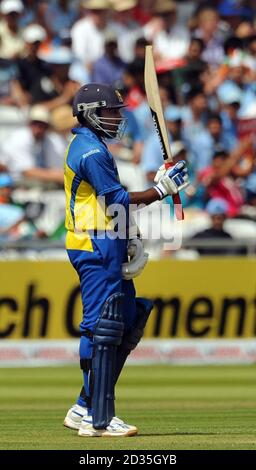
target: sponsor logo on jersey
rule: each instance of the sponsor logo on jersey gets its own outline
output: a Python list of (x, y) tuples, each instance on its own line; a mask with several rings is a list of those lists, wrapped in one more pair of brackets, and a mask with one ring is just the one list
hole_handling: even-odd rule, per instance
[(100, 149), (92, 149), (94, 150), (90, 150), (90, 151), (83, 154), (82, 157), (85, 158), (86, 158), (94, 154), (100, 153)]

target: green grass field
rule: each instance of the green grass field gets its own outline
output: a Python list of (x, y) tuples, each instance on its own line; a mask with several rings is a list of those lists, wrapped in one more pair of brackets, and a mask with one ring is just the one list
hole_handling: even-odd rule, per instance
[(63, 449), (98, 450), (115, 449), (134, 450), (157, 449), (161, 450), (196, 449), (256, 449), (256, 374), (255, 366), (188, 367), (158, 366), (141, 367), (126, 367), (117, 389), (116, 411), (118, 415), (129, 423), (137, 425), (139, 429), (139, 436), (120, 439), (84, 438), (78, 437), (76, 432), (65, 428), (62, 424), (67, 409), (75, 402), (76, 394), (80, 390), (81, 380), (79, 369), (73, 367), (45, 368), (1, 369), (0, 408), (1, 431), (0, 436), (0, 449)]

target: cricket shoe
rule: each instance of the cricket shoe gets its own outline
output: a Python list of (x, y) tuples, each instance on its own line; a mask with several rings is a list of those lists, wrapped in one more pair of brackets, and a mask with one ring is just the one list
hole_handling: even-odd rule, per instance
[(68, 411), (63, 424), (70, 429), (79, 430), (81, 423), (83, 418), (87, 417), (88, 413), (87, 412), (87, 408), (81, 406), (77, 404), (74, 404)]
[(136, 435), (138, 431), (136, 427), (125, 423), (120, 419), (116, 417), (113, 418), (109, 424), (106, 429), (95, 429), (92, 424), (92, 417), (88, 416), (83, 418), (78, 433), (79, 436), (86, 437), (127, 437)]
[[(63, 424), (70, 429), (79, 430), (82, 422), (83, 418), (86, 419), (88, 416), (87, 408), (81, 406), (77, 404), (74, 404), (68, 411)], [(137, 434), (137, 429), (135, 426), (129, 425), (124, 423), (124, 421), (117, 417), (113, 417), (111, 421), (110, 425), (118, 424), (119, 425), (124, 425), (136, 434)]]

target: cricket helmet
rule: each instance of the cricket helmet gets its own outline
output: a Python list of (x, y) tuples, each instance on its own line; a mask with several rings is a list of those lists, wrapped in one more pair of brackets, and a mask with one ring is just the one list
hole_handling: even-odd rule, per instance
[(126, 118), (115, 118), (101, 117), (99, 111), (104, 108), (105, 109), (122, 108), (126, 106), (119, 91), (110, 86), (105, 84), (92, 83), (90, 84), (86, 84), (81, 87), (76, 94), (73, 101), (73, 116), (82, 116), (90, 125), (90, 126), (104, 134), (108, 137), (113, 138), (121, 138), (124, 132), (126, 124)]

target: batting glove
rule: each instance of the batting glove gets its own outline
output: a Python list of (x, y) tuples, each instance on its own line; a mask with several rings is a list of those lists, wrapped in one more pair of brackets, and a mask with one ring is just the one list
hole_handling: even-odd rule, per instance
[[(158, 183), (154, 188), (156, 189), (162, 199), (168, 195), (176, 194), (180, 191), (187, 187), (189, 183), (188, 171), (186, 166), (186, 162), (182, 160), (177, 163), (172, 167), (167, 169), (162, 176), (160, 176)], [(160, 173), (158, 172), (156, 176)]]

